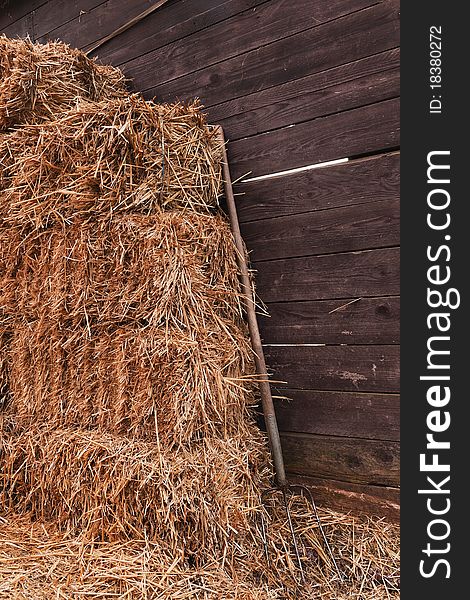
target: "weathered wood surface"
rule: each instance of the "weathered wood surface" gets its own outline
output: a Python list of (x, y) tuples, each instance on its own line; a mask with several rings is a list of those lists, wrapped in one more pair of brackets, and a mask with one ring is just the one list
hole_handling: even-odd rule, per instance
[(325, 479), (294, 475), (290, 475), (290, 482), (307, 486), (311, 491), (316, 502), (325, 507), (351, 513), (360, 516), (366, 514), (384, 517), (391, 522), (400, 522), (400, 492), (396, 487), (376, 486), (370, 486), (339, 481), (332, 478)]
[(272, 380), (286, 382), (273, 384), (274, 389), (288, 388), (361, 392), (399, 392), (399, 347), (383, 345), (365, 346), (305, 346), (269, 346), (265, 348), (266, 359), (273, 373)]
[[(259, 4), (256, 10), (247, 10), (230, 19), (225, 20), (186, 38), (181, 39), (127, 62), (123, 66), (131, 75), (139, 89), (147, 89), (149, 85), (149, 74), (158, 64), (158, 78), (163, 83), (200, 71), (202, 64), (205, 68), (213, 65), (264, 47), (295, 34), (318, 27), (335, 19), (366, 7), (371, 4), (370, 0), (332, 0), (326, 3), (321, 0), (276, 0)], [(256, 37), (252, 34), (256, 29)]]
[[(50, 39), (60, 39), (69, 43), (74, 41), (69, 39), (70, 35), (64, 35), (66, 31), (81, 36), (87, 35), (88, 24), (93, 18), (93, 36), (102, 37), (99, 33), (99, 24), (95, 17), (101, 12), (107, 12), (111, 10), (118, 10), (125, 15), (124, 5), (132, 5), (137, 12), (140, 7), (149, 5), (148, 0), (134, 0), (128, 3), (118, 3), (114, 0), (54, 0), (43, 5), (34, 12), (34, 33), (37, 40), (48, 34)], [(114, 22), (116, 22), (117, 13), (114, 13)]]
[(123, 34), (108, 43), (92, 54), (97, 56), (102, 60), (118, 65), (129, 62), (143, 55), (157, 50), (178, 40), (187, 39), (190, 44), (192, 39), (190, 36), (250, 9), (255, 10), (257, 6), (263, 4), (267, 0), (179, 0), (170, 2)]
[(220, 123), (231, 140), (272, 130), (331, 114), (399, 96), (399, 48), (388, 51), (290, 82), (220, 104), (208, 108), (208, 114), (211, 121)]
[[(243, 36), (254, 37), (253, 32), (262, 28), (262, 24), (254, 22), (251, 30), (241, 30), (235, 21), (225, 37), (212, 40), (212, 53), (216, 58), (205, 58), (207, 67), (201, 62), (198, 71), (186, 74), (184, 64), (179, 71), (171, 66), (170, 80), (165, 82), (166, 71), (159, 77), (158, 67), (155, 63), (140, 74), (131, 64), (126, 65), (126, 72), (134, 81), (135, 88), (145, 90), (146, 96), (166, 101), (175, 97), (185, 99), (199, 96), (207, 107), (316, 73), (397, 47), (399, 43), (399, 5), (397, 0), (386, 0), (373, 6), (336, 19), (293, 35), (280, 36), (274, 41), (224, 60), (224, 49), (227, 41), (226, 36), (236, 39)], [(171, 60), (171, 56), (162, 54), (160, 60)]]
[(108, 4), (103, 0), (51, 0), (47, 1), (34, 0), (29, 2), (21, 2), (9, 1), (9, 10), (21, 16), (16, 20), (10, 19), (10, 23), (6, 23), (7, 9), (0, 18), (0, 28), (7, 35), (23, 37), (29, 35), (33, 40), (60, 39), (70, 43), (70, 35), (61, 36), (62, 31), (79, 32), (82, 24), (82, 18), (98, 6)]
[(396, 148), (399, 144), (400, 135), (399, 110), (399, 99), (392, 99), (371, 105), (339, 113), (278, 130), (237, 140), (229, 146), (229, 159), (232, 165), (233, 178), (237, 178), (249, 173), (254, 177), (328, 161), (369, 153), (380, 147), (384, 149)]
[(35, 16), (35, 25), (36, 35), (40, 42), (49, 39), (62, 39), (75, 47), (84, 48), (91, 43), (104, 37), (149, 8), (153, 5), (153, 0), (133, 0), (127, 3), (120, 0), (107, 0), (99, 2), (95, 0), (76, 0), (69, 6), (64, 6), (64, 15), (62, 19), (57, 19), (54, 15), (48, 16), (44, 14)]
[(391, 394), (306, 390), (294, 390), (286, 389), (281, 391), (288, 399), (275, 398), (275, 405), (278, 423), (281, 430), (287, 432), (361, 438), (389, 441), (398, 441), (400, 437), (400, 416), (399, 395)]
[(379, 297), (377, 298), (364, 298), (358, 301), (354, 299), (289, 302), (281, 302), (266, 305), (270, 316), (259, 315), (259, 320), (262, 339), (265, 344), (297, 344), (308, 343), (365, 345), (382, 344), (398, 344), (400, 337), (400, 297)]
[(256, 263), (267, 260), (335, 253), (395, 246), (399, 243), (399, 199), (394, 199), (353, 206), (275, 218), (243, 224), (241, 230), (247, 247), (251, 249), (250, 258)]
[(371, 297), (399, 294), (399, 250), (395, 248), (383, 249), (298, 258), (274, 260), (260, 263), (259, 270), (257, 263), (252, 264), (257, 270), (256, 278), (258, 292), (265, 303), (306, 300)]
[(6, 28), (17, 24), (18, 28), (21, 28), (20, 20), (30, 15), (33, 10), (46, 3), (47, 0), (14, 0), (16, 1), (2, 2), (0, 10), (0, 31)]
[(271, 179), (235, 184), (237, 209), (241, 223), (269, 218), (306, 213), (312, 211), (379, 201), (399, 199), (399, 153), (389, 153), (350, 161), (346, 163), (301, 172)]
[(281, 441), (287, 470), (293, 474), (335, 479), (348, 482), (369, 485), (376, 485), (397, 486), (399, 482), (399, 446), (398, 442), (365, 439), (323, 436), (288, 433), (281, 433)]

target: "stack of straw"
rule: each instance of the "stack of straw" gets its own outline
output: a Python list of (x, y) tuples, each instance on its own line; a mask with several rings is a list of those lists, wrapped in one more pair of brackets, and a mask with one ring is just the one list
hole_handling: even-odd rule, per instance
[(125, 94), (125, 80), (121, 72), (113, 67), (100, 65), (89, 59), (81, 52), (59, 42), (48, 43), (44, 45), (37, 45), (28, 40), (12, 39), (0, 35), (0, 130), (28, 123), (40, 123), (55, 118), (65, 110), (73, 107), (81, 99), (96, 101), (121, 97)]
[[(221, 183), (220, 152), (214, 131), (207, 126), (197, 104), (158, 105), (123, 92), (123, 74), (111, 67), (103, 67), (61, 43), (40, 44), (0, 38), (0, 370), (0, 504), (6, 516), (0, 526), (6, 541), (0, 543), (0, 598), (74, 597), (82, 592), (96, 597), (149, 598), (295, 598), (297, 575), (286, 540), (290, 539), (284, 517), (274, 517), (268, 532), (273, 561), (268, 568), (259, 529), (262, 490), (269, 486), (270, 468), (266, 440), (255, 424), (251, 408), (256, 402), (251, 351), (241, 306), (235, 248), (227, 221), (217, 206)], [(319, 585), (318, 571), (334, 579), (334, 572), (303, 502), (292, 507), (309, 542), (304, 551), (312, 590)], [(34, 540), (37, 575), (25, 579), (20, 568), (30, 539)], [(381, 582), (360, 589), (394, 589), (394, 564), (381, 567)], [(61, 563), (76, 567), (80, 576), (47, 564), (51, 549)], [(19, 577), (10, 568), (9, 556), (17, 565)]]

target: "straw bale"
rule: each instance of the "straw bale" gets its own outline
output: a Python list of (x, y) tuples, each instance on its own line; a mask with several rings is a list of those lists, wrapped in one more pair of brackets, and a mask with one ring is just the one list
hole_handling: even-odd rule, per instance
[(244, 545), (244, 538), (250, 535), (250, 521), (259, 509), (259, 487), (268, 461), (263, 438), (256, 426), (245, 427), (242, 437), (211, 438), (176, 449), (165, 449), (163, 445), (83, 430), (63, 430), (47, 427), (30, 429), (11, 435), (4, 443), (3, 467), (5, 471), (2, 502), (36, 518), (54, 521), (62, 530), (77, 532), (89, 539), (110, 540), (124, 538), (159, 540), (176, 551), (183, 549), (197, 567), (210, 557), (223, 556), (235, 535), (238, 544)]
[(92, 218), (100, 214), (111, 216), (118, 212), (129, 211), (149, 213), (159, 206), (167, 208), (190, 208), (206, 212), (217, 206), (221, 182), (220, 147), (215, 130), (207, 126), (198, 102), (161, 105), (145, 101), (136, 94), (124, 98), (96, 103), (82, 102), (74, 109), (52, 121), (23, 127), (0, 138), (0, 164), (4, 165), (3, 192), (0, 197), (0, 213), (6, 225), (31, 224), (36, 228), (43, 227), (54, 221), (70, 223), (77, 216)]
[[(0, 598), (29, 600), (83, 597), (176, 600), (293, 600), (297, 598), (377, 600), (398, 598), (398, 531), (385, 523), (321, 511), (326, 534), (348, 583), (341, 586), (305, 497), (290, 500), (307, 583), (300, 588), (298, 566), (293, 562), (289, 526), (278, 494), (267, 511), (260, 500), (272, 476), (266, 437), (255, 425), (252, 407), (257, 402), (252, 355), (240, 300), (236, 252), (228, 224), (217, 208), (221, 181), (221, 154), (215, 131), (208, 127), (198, 103), (159, 105), (125, 93), (120, 71), (102, 66), (60, 43), (39, 44), (0, 37), (0, 515)], [(270, 558), (267, 562), (260, 527), (262, 515), (269, 521), (267, 540)]]
[(17, 416), (25, 422), (53, 421), (59, 426), (78, 426), (116, 432), (128, 432), (139, 437), (155, 437), (157, 431), (166, 444), (219, 432), (236, 431), (247, 417), (247, 407), (255, 402), (249, 376), (253, 372), (252, 355), (241, 311), (234, 244), (226, 220), (220, 215), (198, 215), (190, 212), (171, 211), (149, 216), (130, 215), (67, 226), (56, 226), (28, 235), (23, 241), (18, 230), (3, 228), (5, 234), (2, 289), (13, 337), (10, 357), (12, 365), (11, 388)]
[(27, 123), (36, 123), (55, 118), (60, 114), (73, 107), (80, 98), (96, 101), (120, 97), (126, 93), (124, 76), (118, 68), (98, 64), (95, 60), (87, 58), (83, 53), (61, 42), (49, 42), (45, 44), (34, 44), (28, 39), (10, 39), (3, 35), (0, 38), (0, 131)]
[(228, 223), (222, 215), (199, 215), (190, 211), (173, 211), (148, 215), (118, 215), (111, 219), (102, 217), (90, 222), (77, 222), (67, 226), (57, 224), (45, 229), (34, 230), (0, 227), (0, 302), (4, 314), (20, 315), (24, 318), (89, 325), (108, 325), (134, 322), (145, 325), (178, 327), (186, 331), (203, 327), (206, 320), (219, 321), (219, 327), (227, 321), (242, 323), (236, 251)]
[(11, 365), (10, 380), (11, 404), (17, 419), (24, 425), (45, 421), (58, 427), (77, 426), (117, 433), (124, 433), (143, 439), (159, 439), (165, 446), (188, 443), (206, 436), (240, 435), (249, 419), (249, 408), (256, 403), (250, 376), (251, 356), (243, 330), (234, 330), (232, 335), (215, 327), (187, 333), (165, 328), (122, 326), (114, 329), (94, 328), (88, 338), (88, 330), (71, 331), (39, 322), (14, 327), (9, 357)]

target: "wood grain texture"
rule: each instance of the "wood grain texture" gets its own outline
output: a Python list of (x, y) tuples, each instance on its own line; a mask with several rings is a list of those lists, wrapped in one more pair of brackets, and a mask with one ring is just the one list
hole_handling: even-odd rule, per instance
[(397, 442), (348, 438), (287, 433), (281, 433), (281, 440), (287, 472), (299, 475), (304, 475), (369, 485), (383, 485), (395, 487), (399, 485), (399, 446)]
[[(209, 67), (201, 62), (197, 71), (183, 75), (186, 67), (182, 65), (182, 71), (173, 70), (173, 79), (164, 83), (157, 82), (152, 69), (136, 77), (135, 68), (129, 64), (125, 70), (129, 77), (134, 78), (135, 89), (146, 90), (146, 97), (156, 96), (158, 100), (169, 101), (176, 98), (185, 99), (200, 97), (206, 106), (221, 103), (291, 81), (394, 48), (399, 45), (399, 9), (398, 0), (386, 0), (378, 4), (292, 35), (280, 22), (279, 27), (284, 28), (286, 37), (280, 39), (279, 33), (273, 32), (273, 42), (262, 45), (258, 42), (262, 33), (262, 24), (253, 25), (251, 29), (246, 31), (235, 20), (228, 36), (237, 40), (244, 35), (257, 41), (257, 47), (227, 59), (225, 54), (226, 36), (212, 40), (212, 52), (215, 57), (203, 59), (212, 63)], [(320, 2), (321, 7), (328, 7), (330, 3)]]
[(179, 0), (168, 3), (155, 13), (143, 20), (132, 28), (93, 53), (102, 60), (117, 65), (130, 61), (149, 52), (153, 52), (160, 48), (178, 40), (188, 37), (197, 32), (212, 26), (239, 13), (262, 4), (268, 0), (227, 0), (223, 1), (211, 0)]
[(265, 180), (235, 184), (237, 208), (240, 223), (331, 208), (399, 198), (399, 153), (390, 153), (377, 156), (353, 160), (346, 163)]
[(399, 294), (399, 250), (395, 248), (310, 257), (275, 260), (252, 265), (257, 271), (256, 282), (259, 295), (265, 303), (323, 299), (372, 297)]
[[(50, 33), (50, 38), (55, 39), (60, 39), (68, 42), (68, 36), (81, 36), (86, 35), (87, 27), (90, 20), (88, 15), (98, 7), (104, 7), (109, 3), (104, 0), (53, 0), (34, 11), (34, 29), (36, 39), (40, 39)], [(119, 11), (115, 15), (115, 19), (119, 19)], [(136, 4), (134, 0), (130, 4)], [(121, 1), (121, 5), (126, 4)]]
[(285, 432), (304, 433), (335, 436), (364, 438), (373, 440), (398, 441), (400, 437), (400, 413), (399, 396), (395, 394), (380, 394), (348, 392), (285, 389), (282, 393), (289, 399), (275, 399), (275, 409), (280, 430)]
[(65, 6), (63, 19), (69, 14), (69, 21), (60, 21), (53, 16), (41, 15), (35, 15), (35, 23), (36, 35), (40, 42), (50, 39), (60, 39), (75, 47), (82, 48), (111, 33), (119, 27), (151, 6), (153, 0), (132, 0), (132, 2), (123, 2), (123, 0), (106, 0), (102, 3), (95, 0), (87, 0), (87, 8), (82, 7), (82, 0), (74, 0), (70, 7)]
[(331, 478), (327, 479), (294, 475), (290, 475), (289, 480), (293, 483), (304, 485), (310, 489), (316, 502), (322, 506), (344, 512), (350, 512), (355, 515), (374, 515), (383, 517), (390, 522), (397, 523), (400, 519), (400, 490), (395, 487), (365, 485), (349, 483), (335, 480)]
[(303, 346), (265, 346), (266, 362), (272, 373), (272, 380), (286, 382), (273, 384), (276, 390), (287, 388), (360, 392), (388, 392), (393, 393), (399, 391), (399, 347), (386, 345), (362, 346)]
[(20, 19), (14, 22), (10, 25), (3, 27), (0, 31), (3, 34), (11, 38), (25, 38), (29, 36), (32, 39), (34, 39), (33, 13), (31, 12), (26, 15)]
[[(42, 5), (47, 3), (47, 0), (9, 0), (11, 1), (2, 3), (0, 10), (0, 32), (3, 32), (4, 29), (16, 23), (23, 18)], [(21, 27), (20, 22), (17, 27)]]
[(216, 24), (209, 28), (155, 50), (126, 63), (122, 66), (131, 73), (136, 86), (140, 89), (146, 89), (156, 83), (149, 81), (149, 74), (158, 64), (158, 79), (163, 83), (192, 73), (201, 69), (243, 54), (300, 32), (314, 27), (370, 5), (370, 0), (332, 0), (328, 3), (321, 0), (273, 0), (259, 5), (256, 10), (246, 10), (235, 17)]
[(389, 345), (398, 344), (400, 340), (400, 297), (380, 297), (376, 298), (365, 298), (352, 303), (352, 299), (294, 302), (281, 302), (266, 305), (270, 316), (259, 315), (258, 319), (263, 342), (267, 344), (290, 344), (313, 343), (362, 345), (385, 344)]
[(399, 96), (399, 49), (389, 51), (313, 75), (211, 107), (208, 111), (209, 119), (222, 125), (226, 135), (231, 141), (331, 114)]
[(270, 132), (234, 141), (228, 144), (228, 153), (233, 177), (237, 178), (249, 173), (254, 177), (309, 165), (398, 147), (400, 140), (399, 99), (392, 99), (367, 106), (350, 110)]
[(257, 262), (276, 259), (388, 247), (399, 244), (399, 199), (393, 199), (384, 201), (288, 216), (241, 224), (241, 231), (252, 261)]

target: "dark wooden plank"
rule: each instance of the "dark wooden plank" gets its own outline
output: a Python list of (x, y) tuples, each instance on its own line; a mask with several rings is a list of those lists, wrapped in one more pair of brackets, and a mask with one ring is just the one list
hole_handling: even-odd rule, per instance
[(233, 140), (275, 129), (399, 96), (399, 50), (395, 49), (383, 53), (278, 86), (253, 94), (211, 107), (208, 111), (209, 121), (222, 124), (227, 139)]
[(305, 300), (386, 296), (399, 294), (399, 249), (393, 248), (358, 252), (310, 257), (276, 260), (252, 265), (257, 270), (256, 279), (257, 289), (260, 297), (265, 303)]
[(241, 183), (235, 185), (237, 207), (240, 223), (331, 208), (399, 198), (399, 153), (390, 153), (351, 161), (341, 164), (310, 170), (270, 179)]
[(249, 172), (254, 176), (258, 176), (332, 160), (370, 153), (384, 149), (396, 148), (399, 144), (400, 119), (399, 118), (399, 99), (390, 99), (382, 102), (321, 118), (278, 130), (231, 142), (228, 146), (228, 153), (233, 177), (237, 178)]
[[(136, 77), (135, 65), (127, 65), (125, 71), (134, 81), (135, 89), (146, 90), (146, 97), (156, 96), (160, 101), (200, 97), (206, 106), (220, 103), (294, 80), (397, 47), (399, 43), (398, 0), (387, 0), (376, 5), (293, 35), (282, 25), (287, 37), (262, 46), (258, 41), (262, 24), (255, 25), (249, 30), (243, 31), (237, 20), (225, 37), (212, 40), (212, 51), (214, 58), (208, 59), (212, 64), (208, 67), (201, 61), (196, 72), (183, 75), (187, 68), (181, 64), (181, 70), (173, 70), (175, 80), (156, 82), (154, 66)], [(259, 47), (228, 59), (226, 53), (227, 35), (238, 43), (239, 36), (248, 36), (257, 41)], [(332, 3), (320, 2), (325, 9)], [(280, 36), (273, 33), (274, 40)]]
[(381, 394), (329, 391), (299, 390), (286, 389), (282, 392), (288, 399), (275, 399), (275, 407), (279, 427), (281, 431), (288, 432), (363, 438), (378, 440), (398, 441), (400, 437), (400, 413), (399, 396), (394, 394)]
[(400, 519), (400, 489), (395, 487), (371, 486), (350, 483), (329, 479), (291, 475), (289, 478), (291, 482), (307, 486), (311, 491), (315, 500), (320, 506), (360, 516), (374, 516), (383, 517), (390, 522), (398, 523)]
[(265, 346), (266, 361), (273, 374), (271, 379), (287, 383), (278, 383), (274, 384), (276, 390), (285, 388), (364, 392), (399, 392), (399, 347), (386, 345), (366, 346), (300, 346)]
[(46, 4), (48, 0), (11, 0), (0, 2), (0, 32), (2, 32), (5, 28), (10, 26), (36, 9), (42, 4)]
[(390, 441), (368, 440), (356, 438), (348, 438), (287, 433), (281, 433), (281, 440), (287, 471), (294, 474), (336, 479), (342, 481), (370, 485), (376, 484), (396, 487), (399, 483), (399, 443)]
[(94, 53), (103, 61), (116, 65), (122, 64), (149, 52), (154, 51), (170, 43), (187, 37), (248, 9), (254, 8), (268, 0), (227, 0), (223, 1), (211, 0), (180, 0), (163, 5), (160, 9), (111, 41)]
[[(38, 8), (34, 14), (34, 27), (36, 40), (51, 32), (51, 39), (66, 39), (68, 35), (84, 35), (86, 31), (89, 20), (87, 15), (97, 7), (106, 4), (105, 0), (51, 0), (53, 1)], [(115, 15), (115, 22), (120, 21), (120, 12), (127, 3), (120, 1), (118, 10)], [(130, 4), (137, 4), (134, 0)]]
[[(192, 33), (197, 32), (251, 7), (262, 4), (267, 0), (232, 0), (221, 5), (214, 0), (176, 0), (163, 6), (154, 13), (91, 54), (99, 57), (102, 62), (119, 65), (142, 56), (146, 56), (173, 42), (183, 44), (181, 37), (185, 38)], [(76, 19), (76, 23), (80, 22), (80, 27), (71, 27), (72, 23), (59, 27), (44, 37), (58, 36), (65, 39), (73, 45), (82, 48), (111, 33), (126, 22), (151, 6), (152, 0), (139, 0), (123, 4), (122, 0), (107, 0), (95, 9)], [(155, 61), (151, 61), (150, 70), (158, 81), (160, 78)]]
[(284, 258), (315, 255), (394, 246), (399, 244), (399, 198), (384, 201), (281, 217), (241, 224), (241, 232), (250, 253), (251, 260), (255, 262)]
[(45, 41), (49, 39), (60, 39), (75, 47), (83, 47), (111, 33), (119, 27), (151, 6), (153, 0), (134, 0), (130, 2), (124, 2), (120, 0), (107, 0), (98, 2), (97, 0), (87, 0), (87, 8), (82, 8), (83, 0), (74, 0), (71, 6), (64, 0), (63, 14), (59, 20), (53, 15), (35, 15), (35, 24), (36, 36), (39, 41)]
[(34, 39), (33, 11), (22, 17), (22, 18), (7, 26), (2, 29), (1, 33), (11, 38), (25, 38), (29, 36), (32, 39)]
[(296, 302), (284, 302), (268, 304), (267, 307), (270, 317), (259, 315), (258, 319), (263, 340), (265, 344), (289, 344), (312, 343), (339, 344), (398, 344), (400, 339), (400, 297), (380, 297), (378, 298), (365, 298), (355, 302), (351, 299)]
[(158, 80), (163, 83), (192, 73), (200, 69), (245, 53), (297, 33), (317, 26), (343, 15), (370, 5), (371, 0), (331, 0), (327, 3), (322, 0), (272, 0), (261, 5), (255, 10), (248, 10), (202, 31), (172, 43), (125, 63), (123, 67), (130, 72), (137, 88), (144, 89), (155, 85), (155, 79), (149, 81), (149, 75), (156, 74), (155, 68), (158, 64)]

